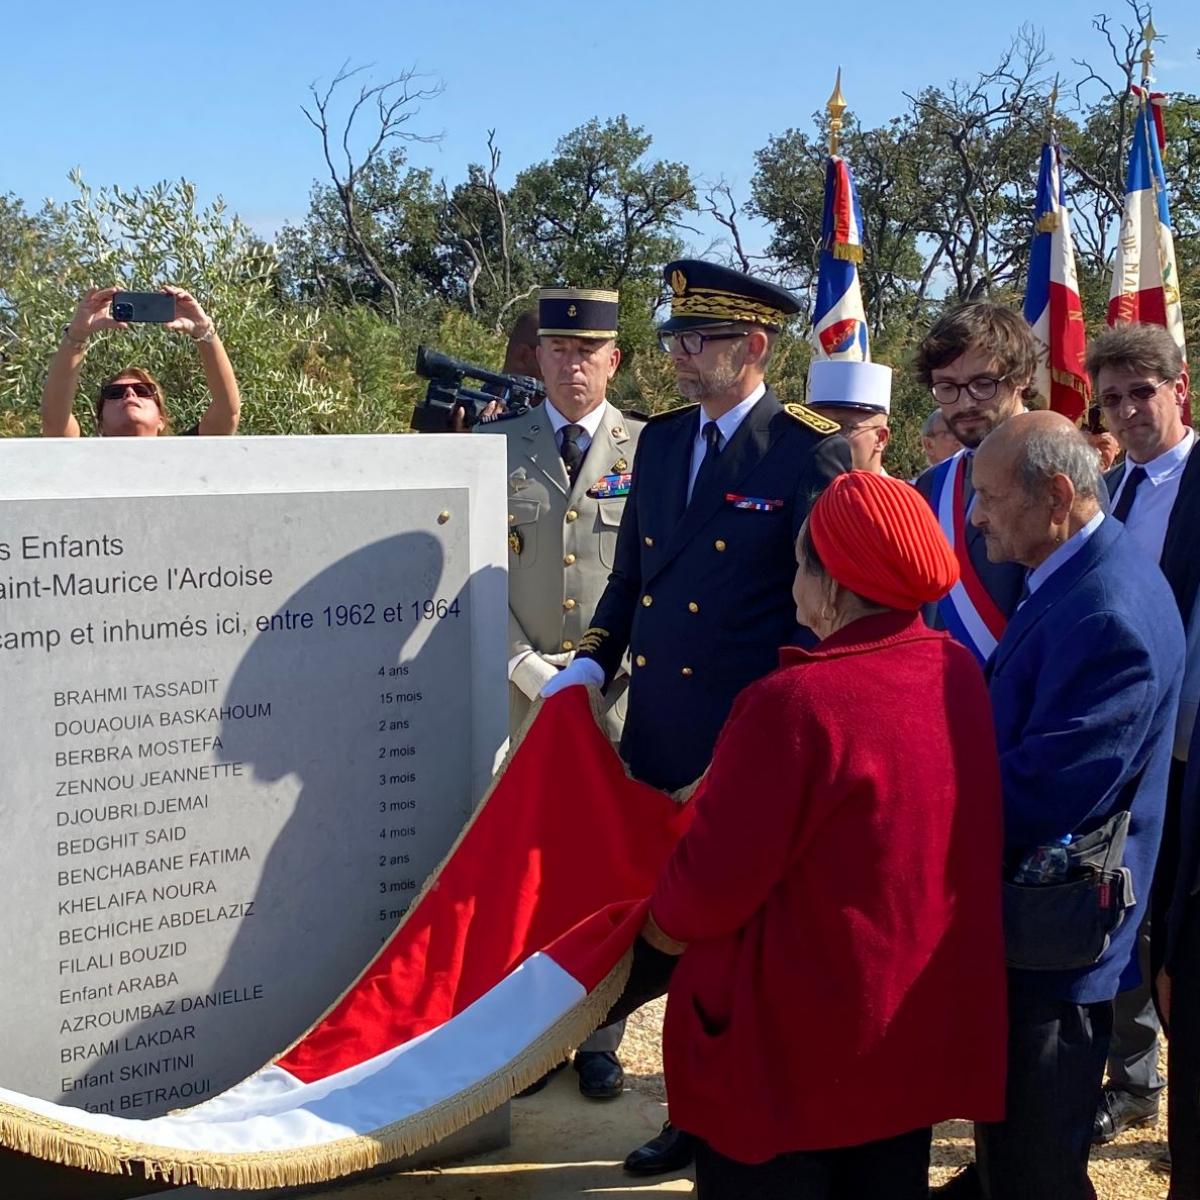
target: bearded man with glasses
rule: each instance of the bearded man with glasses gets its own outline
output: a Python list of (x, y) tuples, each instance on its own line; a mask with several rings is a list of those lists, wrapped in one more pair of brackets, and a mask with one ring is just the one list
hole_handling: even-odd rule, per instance
[[(90, 336), (105, 330), (122, 330), (129, 327), (112, 316), (112, 300), (118, 289), (111, 287), (90, 290), (80, 301), (51, 362), (44, 387), (41, 412), (43, 437), (80, 437), (81, 427), (72, 410)], [(188, 336), (196, 346), (212, 400), (196, 425), (182, 431), (186, 435), (233, 435), (237, 429), (241, 400), (234, 370), (212, 321), (189, 291), (170, 285), (161, 290), (175, 297), (176, 317), (161, 328)], [(94, 413), (96, 431), (100, 436), (151, 437), (173, 432), (163, 390), (151, 374), (140, 367), (131, 367), (103, 381), (98, 390)]]
[[(660, 344), (671, 357), (680, 393), (692, 403), (651, 418), (640, 435), (611, 575), (573, 662), (542, 689), (546, 696), (573, 684), (610, 685), (627, 649), (633, 662), (620, 753), (634, 777), (665, 790), (676, 791), (696, 781), (708, 766), (717, 737), (739, 691), (778, 667), (780, 648), (799, 636), (792, 587), (795, 539), (816, 496), (832, 478), (851, 467), (851, 453), (836, 424), (800, 404), (783, 404), (764, 380), (778, 331), (801, 306), (784, 288), (716, 264), (684, 259), (667, 265), (663, 274), (672, 294), (671, 316), (660, 328)], [(668, 1125), (660, 1135), (627, 1157), (626, 1169), (645, 1176), (682, 1168), (693, 1158), (691, 1135)], [(639, 994), (641, 1002), (664, 993), (674, 959), (663, 954)]]
[(981, 665), (988, 661), (1021, 597), (1027, 572), (1017, 562), (989, 562), (984, 536), (969, 520), (974, 501), (972, 474), (974, 452), (990, 432), (1027, 410), (1025, 402), (1037, 365), (1038, 347), (1022, 314), (991, 303), (978, 302), (959, 306), (942, 315), (917, 348), (916, 369), (919, 380), (929, 388), (948, 427), (963, 449), (920, 475), (914, 484), (931, 505), (959, 561), (960, 581), (925, 617), (930, 626), (945, 629), (974, 652)]

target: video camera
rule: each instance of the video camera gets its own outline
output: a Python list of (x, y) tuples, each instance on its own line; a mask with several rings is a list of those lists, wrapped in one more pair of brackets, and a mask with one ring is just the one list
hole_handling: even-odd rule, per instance
[[(411, 427), (420, 432), (446, 432), (455, 430), (454, 411), (461, 407), (464, 411), (465, 427), (470, 428), (479, 422), (481, 410), (493, 401), (500, 401), (507, 414), (520, 414), (546, 395), (542, 383), (532, 377), (501, 374), (452, 358), (422, 345), (417, 350), (415, 373), (429, 381), (424, 400), (414, 408)], [(464, 385), (464, 380), (475, 381), (485, 386), (487, 391)]]

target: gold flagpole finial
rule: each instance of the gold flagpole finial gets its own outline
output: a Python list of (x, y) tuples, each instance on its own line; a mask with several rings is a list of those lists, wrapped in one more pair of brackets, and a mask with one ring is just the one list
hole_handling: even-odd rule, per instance
[(1047, 119), (1047, 129), (1050, 140), (1054, 139), (1055, 131), (1056, 109), (1057, 101), (1059, 94), (1059, 77), (1056, 73), (1054, 84), (1049, 96)]
[(1153, 25), (1152, 20), (1148, 18), (1147, 22), (1142, 32), (1142, 39), (1144, 43), (1144, 48), (1141, 55), (1142, 73), (1142, 80), (1144, 85), (1148, 85), (1152, 80), (1151, 70), (1154, 58), (1153, 42), (1162, 39)]
[(848, 106), (841, 90), (841, 69), (839, 65), (834, 90), (827, 103), (827, 109), (830, 119), (829, 144), (830, 154), (835, 156), (838, 152), (840, 135), (843, 123), (843, 114)]

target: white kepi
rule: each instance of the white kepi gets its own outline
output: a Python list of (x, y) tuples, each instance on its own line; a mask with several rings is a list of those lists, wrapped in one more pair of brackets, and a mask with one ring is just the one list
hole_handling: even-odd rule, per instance
[(890, 413), (892, 369), (879, 363), (842, 360), (813, 360), (809, 370), (806, 403), (814, 407), (839, 407)]

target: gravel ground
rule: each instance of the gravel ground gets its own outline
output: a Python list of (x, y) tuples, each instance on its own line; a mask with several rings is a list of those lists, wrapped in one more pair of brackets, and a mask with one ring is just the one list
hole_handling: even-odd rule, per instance
[[(1164, 1097), (1157, 1127), (1129, 1130), (1110, 1145), (1093, 1148), (1091, 1160), (1091, 1176), (1096, 1187), (1099, 1200), (1158, 1200), (1167, 1193), (1167, 1176), (1150, 1165), (1166, 1148), (1166, 1106)], [(660, 1099), (665, 1099), (661, 1054), (661, 1029), (666, 1000), (658, 1000), (647, 1006), (629, 1019), (620, 1054), (630, 1085), (639, 1091)], [(936, 1127), (931, 1180), (936, 1185), (949, 1178), (961, 1164), (970, 1160), (972, 1151), (971, 1128), (967, 1121), (951, 1121)], [(1165, 1074), (1165, 1055), (1162, 1067)]]

